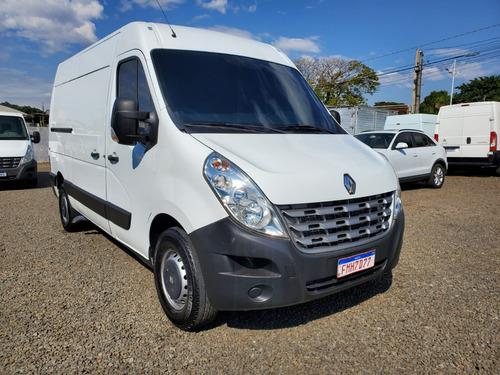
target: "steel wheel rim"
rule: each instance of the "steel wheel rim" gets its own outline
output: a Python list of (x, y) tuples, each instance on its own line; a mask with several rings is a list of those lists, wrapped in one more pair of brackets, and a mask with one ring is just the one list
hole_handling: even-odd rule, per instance
[(188, 298), (187, 275), (185, 267), (181, 257), (174, 249), (168, 249), (163, 255), (161, 259), (160, 270), (160, 278), (162, 291), (170, 306), (174, 309), (178, 311), (182, 310), (186, 304)]
[(434, 176), (434, 183), (438, 186), (440, 186), (443, 182), (444, 177), (444, 173), (442, 168), (438, 166), (435, 171)]

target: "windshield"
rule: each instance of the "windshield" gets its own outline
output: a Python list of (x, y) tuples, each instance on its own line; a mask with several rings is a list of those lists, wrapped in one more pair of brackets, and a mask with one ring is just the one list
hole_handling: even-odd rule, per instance
[(364, 143), (372, 148), (379, 148), (384, 149), (388, 148), (391, 142), (395, 135), (396, 134), (390, 133), (362, 133), (354, 136)]
[(0, 140), (24, 140), (28, 139), (28, 135), (25, 127), (24, 120), (20, 117), (16, 116), (0, 115)]
[(203, 52), (168, 50), (153, 50), (152, 57), (164, 97), (170, 110), (175, 114), (178, 126), (189, 132), (284, 132), (315, 132), (344, 133), (331, 116), (298, 71), (290, 67), (266, 61), (231, 55)]

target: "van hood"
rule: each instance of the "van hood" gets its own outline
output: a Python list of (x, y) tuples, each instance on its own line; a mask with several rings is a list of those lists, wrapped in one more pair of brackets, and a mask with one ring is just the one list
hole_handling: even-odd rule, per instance
[(28, 140), (0, 140), (0, 157), (24, 157), (26, 153), (29, 142)]
[[(234, 163), (248, 175), (259, 187), (273, 204), (294, 204), (341, 200), (369, 196), (396, 190), (398, 183), (393, 169), (385, 157), (372, 150), (350, 135), (297, 134), (190, 134), (197, 140)], [(356, 192), (351, 196), (344, 185), (344, 174), (349, 174), (356, 184)]]

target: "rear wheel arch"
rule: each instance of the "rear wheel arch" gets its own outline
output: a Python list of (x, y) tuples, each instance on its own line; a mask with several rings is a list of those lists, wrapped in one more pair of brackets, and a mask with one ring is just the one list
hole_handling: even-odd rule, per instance
[(445, 162), (441, 160), (437, 160), (434, 164), (431, 170), (431, 172), (430, 176), (428, 180), (428, 185), (434, 188), (441, 188), (444, 183), (445, 177), (447, 171)]

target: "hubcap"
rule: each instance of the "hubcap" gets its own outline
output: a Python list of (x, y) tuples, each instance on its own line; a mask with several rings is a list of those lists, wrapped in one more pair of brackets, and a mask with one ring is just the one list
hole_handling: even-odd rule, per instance
[(437, 166), (434, 176), (434, 181), (435, 185), (440, 186), (443, 182), (444, 175), (443, 170), (442, 168), (438, 167)]
[(164, 294), (172, 308), (176, 310), (181, 310), (186, 304), (188, 295), (187, 280), (187, 274), (182, 260), (179, 254), (173, 249), (168, 249), (163, 255), (161, 261), (160, 268), (161, 282), (161, 286)]

